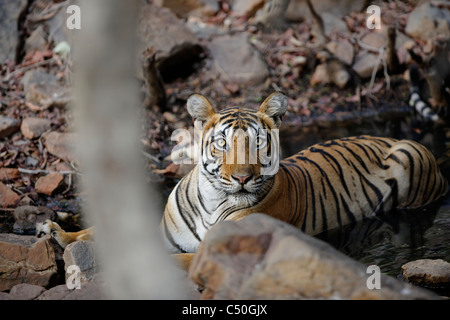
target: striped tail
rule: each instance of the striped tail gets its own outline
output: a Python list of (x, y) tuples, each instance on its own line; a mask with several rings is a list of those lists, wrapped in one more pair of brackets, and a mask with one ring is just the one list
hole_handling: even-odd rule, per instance
[(412, 65), (409, 70), (410, 78), (410, 90), (409, 105), (421, 116), (425, 119), (435, 122), (439, 120), (439, 116), (427, 103), (423, 101), (420, 95), (419, 85), (420, 77), (420, 73), (417, 65)]

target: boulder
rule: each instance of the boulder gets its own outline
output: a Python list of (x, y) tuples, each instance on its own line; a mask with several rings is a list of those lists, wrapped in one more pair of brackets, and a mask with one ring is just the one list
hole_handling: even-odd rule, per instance
[(164, 81), (170, 81), (178, 77), (183, 76), (192, 71), (194, 63), (200, 60), (203, 50), (197, 38), (186, 28), (185, 24), (172, 13), (170, 9), (166, 8), (162, 8), (154, 5), (145, 5), (142, 9), (140, 14), (138, 28), (138, 35), (141, 42), (141, 52), (148, 48), (153, 48), (155, 53), (156, 65)]
[(51, 128), (51, 120), (43, 118), (31, 117), (27, 117), (22, 120), (22, 123), (20, 128), (22, 133), (26, 138), (31, 139), (39, 138), (43, 133)]
[(402, 265), (402, 278), (407, 281), (416, 285), (439, 288), (442, 287), (446, 287), (450, 288), (450, 263), (445, 261), (441, 259), (422, 259), (414, 261)]
[(16, 284), (26, 283), (41, 286), (46, 288), (58, 284), (64, 279), (60, 274), (58, 267), (62, 262), (62, 248), (57, 244), (55, 240), (48, 235), (38, 240), (35, 236), (23, 236), (12, 234), (0, 234), (0, 291), (11, 290)]
[(65, 267), (66, 272), (69, 265), (77, 265), (80, 269), (80, 280), (84, 282), (92, 279), (95, 273), (98, 272), (98, 268), (97, 261), (95, 255), (95, 251), (94, 246), (92, 241), (76, 241), (66, 246), (63, 256)]
[(16, 119), (0, 115), (0, 138), (4, 138), (9, 136), (18, 131), (20, 127), (20, 121)]
[(303, 233), (297, 228), (263, 214), (252, 214), (239, 221), (223, 221), (214, 226), (206, 235), (192, 261), (189, 271), (189, 275), (193, 281), (204, 288), (201, 298), (208, 299), (438, 299), (436, 295), (428, 291), (400, 281), (392, 277), (379, 273), (379, 289), (373, 287), (374, 282), (372, 269), (344, 255), (328, 244)]
[(438, 36), (449, 37), (450, 35), (450, 10), (446, 7), (440, 7), (435, 4), (443, 3), (448, 5), (448, 1), (426, 1), (414, 9), (410, 14), (405, 28), (405, 32), (412, 37), (421, 39), (425, 41)]
[(0, 208), (14, 207), (18, 204), (20, 200), (20, 196), (12, 190), (7, 186), (1, 182), (0, 183)]
[(77, 155), (74, 148), (77, 142), (77, 137), (76, 133), (65, 133), (53, 131), (43, 135), (45, 147), (47, 148), (48, 152), (56, 156), (65, 161), (69, 162), (77, 161)]
[(23, 205), (15, 209), (13, 213), (13, 217), (15, 221), (13, 228), (14, 233), (19, 234), (27, 234), (34, 233), (36, 227), (36, 223), (43, 223), (46, 219), (55, 220), (55, 213), (50, 209), (46, 207), (39, 207), (27, 205)]
[(225, 82), (235, 83), (241, 85), (257, 85), (263, 83), (269, 75), (269, 70), (267, 64), (259, 52), (250, 44), (248, 35), (244, 33), (239, 33), (232, 35), (228, 35), (217, 37), (211, 42), (209, 47), (212, 56), (213, 64), (215, 70)]
[(14, 1), (4, 0), (0, 0), (0, 64), (3, 64), (7, 60), (14, 62), (16, 58), (16, 51), (20, 42), (20, 37), (18, 27), (20, 17), (26, 11), (28, 4), (28, 0), (20, 0)]

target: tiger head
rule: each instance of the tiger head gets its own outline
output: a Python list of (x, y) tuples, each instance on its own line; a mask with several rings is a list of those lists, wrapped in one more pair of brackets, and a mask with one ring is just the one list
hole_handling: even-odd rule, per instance
[(239, 200), (264, 192), (268, 180), (272, 178), (278, 169), (279, 153), (278, 129), (281, 124), (281, 118), (287, 110), (287, 99), (285, 95), (279, 92), (274, 92), (261, 105), (257, 111), (240, 107), (233, 107), (225, 109), (219, 112), (215, 112), (210, 102), (204, 96), (197, 94), (190, 96), (187, 102), (188, 111), (195, 121), (201, 121), (202, 125), (201, 155), (199, 159), (200, 171), (216, 190), (232, 196)]

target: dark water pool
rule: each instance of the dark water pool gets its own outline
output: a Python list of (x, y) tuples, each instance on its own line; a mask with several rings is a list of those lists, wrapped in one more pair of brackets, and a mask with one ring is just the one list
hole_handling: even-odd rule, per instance
[[(376, 265), (380, 267), (381, 272), (401, 279), (401, 265), (411, 261), (421, 259), (441, 259), (450, 262), (450, 195), (448, 194), (443, 200), (424, 209), (408, 212), (392, 212), (389, 216), (380, 218), (376, 217), (348, 226), (318, 235), (318, 238), (326, 241), (345, 254), (367, 265)], [(450, 288), (432, 288), (435, 292), (450, 297)]]

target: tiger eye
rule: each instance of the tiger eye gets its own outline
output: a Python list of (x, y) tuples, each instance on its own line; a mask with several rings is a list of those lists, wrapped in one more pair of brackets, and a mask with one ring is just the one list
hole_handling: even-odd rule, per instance
[(217, 145), (222, 148), (224, 147), (226, 143), (225, 139), (220, 139), (216, 141)]

